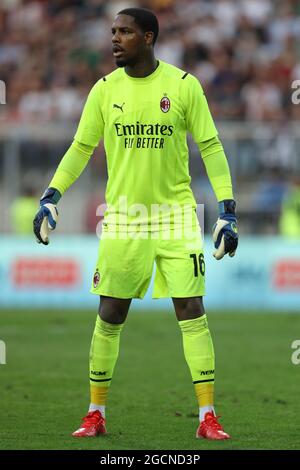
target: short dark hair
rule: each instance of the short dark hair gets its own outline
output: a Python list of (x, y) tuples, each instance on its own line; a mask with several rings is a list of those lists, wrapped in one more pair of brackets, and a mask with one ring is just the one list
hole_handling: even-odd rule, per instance
[(123, 14), (128, 15), (133, 17), (136, 23), (141, 29), (144, 32), (152, 31), (154, 35), (153, 42), (153, 46), (157, 39), (159, 31), (159, 25), (158, 20), (154, 13), (149, 10), (142, 8), (127, 8), (118, 12), (118, 14)]

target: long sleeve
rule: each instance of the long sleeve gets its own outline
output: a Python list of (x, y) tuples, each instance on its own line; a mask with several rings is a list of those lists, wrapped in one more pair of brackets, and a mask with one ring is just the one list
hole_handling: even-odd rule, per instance
[(200, 151), (206, 170), (209, 179), (215, 194), (218, 202), (227, 199), (233, 199), (232, 183), (229, 166), (227, 160), (222, 144), (217, 136), (204, 142), (197, 143)]
[(78, 178), (86, 166), (94, 150), (98, 145), (100, 140), (103, 136), (104, 128), (104, 123), (100, 106), (101, 100), (101, 95), (100, 91), (101, 85), (100, 79), (92, 88), (87, 98), (74, 139), (72, 144), (62, 159), (49, 186), (59, 190), (62, 195)]
[(66, 190), (76, 181), (85, 168), (94, 150), (93, 146), (83, 144), (78, 142), (75, 139), (72, 144), (62, 159), (48, 187), (52, 187), (58, 190), (63, 195)]

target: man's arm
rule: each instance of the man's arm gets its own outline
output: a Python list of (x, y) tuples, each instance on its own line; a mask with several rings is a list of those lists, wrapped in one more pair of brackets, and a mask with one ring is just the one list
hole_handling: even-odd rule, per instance
[(87, 165), (94, 150), (93, 146), (83, 144), (74, 140), (72, 144), (62, 159), (49, 185), (51, 187), (57, 189), (62, 196), (72, 184), (76, 181), (83, 171)]
[(234, 256), (238, 241), (235, 212), (235, 202), (233, 199), (231, 178), (228, 163), (221, 143), (218, 138), (218, 133), (211, 115), (207, 101), (202, 88), (198, 80), (193, 76), (187, 76), (182, 82), (182, 95), (184, 98), (185, 115), (187, 128), (191, 133), (195, 142), (198, 146), (204, 162), (208, 176), (219, 204), (219, 217), (213, 229), (213, 239), (216, 250), (214, 254), (216, 259), (220, 259), (228, 252), (230, 256)]
[(56, 228), (58, 213), (56, 205), (63, 194), (78, 178), (86, 166), (94, 150), (103, 135), (104, 129), (104, 122), (100, 107), (100, 82), (97, 82), (91, 91), (86, 102), (73, 143), (68, 150), (61, 161), (48, 188), (43, 195), (40, 201), (40, 208), (34, 219), (33, 224), (34, 231), (38, 242), (47, 245), (49, 242), (48, 231)]
[(49, 230), (55, 230), (58, 216), (58, 212), (56, 206), (61, 197), (65, 192), (79, 177), (85, 168), (94, 150), (94, 147), (90, 146), (74, 141), (62, 159), (50, 183), (48, 188), (40, 199), (40, 208), (33, 221), (34, 232), (37, 238), (37, 241), (46, 245), (49, 244)]
[(217, 259), (221, 259), (227, 253), (232, 257), (235, 253), (238, 244), (237, 223), (235, 212), (236, 205), (233, 196), (232, 185), (230, 171), (226, 156), (222, 145), (218, 137), (216, 137), (200, 143), (198, 145), (206, 170), (209, 179), (219, 204), (219, 217), (213, 229), (213, 238), (216, 250), (213, 255)]
[(222, 144), (217, 136), (204, 142), (200, 142), (198, 145), (206, 170), (209, 180), (216, 196), (218, 202), (228, 199), (233, 199), (232, 182), (228, 163)]

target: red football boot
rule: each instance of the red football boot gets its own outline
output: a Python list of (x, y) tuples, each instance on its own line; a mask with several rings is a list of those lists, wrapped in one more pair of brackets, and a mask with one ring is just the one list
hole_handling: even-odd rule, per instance
[(212, 440), (220, 440), (229, 439), (230, 435), (226, 433), (221, 425), (218, 421), (219, 416), (215, 416), (212, 412), (207, 412), (204, 417), (204, 420), (200, 423), (196, 433), (196, 438), (204, 438)]
[(93, 437), (98, 435), (107, 433), (105, 424), (105, 420), (99, 410), (95, 410), (97, 411), (92, 411), (87, 414), (83, 419), (82, 417), (82, 423), (79, 429), (72, 433), (72, 436), (77, 437)]

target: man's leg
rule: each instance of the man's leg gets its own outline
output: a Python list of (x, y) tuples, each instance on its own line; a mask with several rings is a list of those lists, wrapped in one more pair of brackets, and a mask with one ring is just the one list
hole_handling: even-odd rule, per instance
[(189, 367), (194, 385), (199, 407), (199, 415), (200, 425), (197, 431), (196, 437), (205, 437), (211, 439), (225, 439), (230, 436), (225, 433), (215, 417), (214, 404), (214, 376), (215, 362), (213, 345), (202, 301), (202, 297), (193, 297), (189, 298), (172, 298), (177, 318), (182, 332), (184, 353), (186, 361)]
[(181, 329), (183, 340), (183, 345), (185, 358), (191, 373), (199, 406), (199, 416), (201, 422), (206, 412), (211, 411), (215, 412), (213, 407), (214, 389), (214, 352), (213, 345), (202, 301), (202, 297), (195, 297), (191, 298), (173, 298), (174, 309)]
[(99, 315), (97, 315), (96, 323), (90, 349), (90, 393), (91, 397), (88, 415), (84, 419), (82, 426), (72, 436), (79, 437), (94, 436), (98, 434), (103, 434), (106, 432), (105, 423), (105, 408), (106, 400), (116, 362), (118, 357), (120, 334), (129, 310), (131, 299), (120, 299), (109, 297), (101, 296), (100, 300)]
[(91, 398), (89, 411), (94, 411), (98, 409), (105, 418), (105, 405), (108, 392), (110, 386), (114, 368), (119, 354), (119, 347), (120, 335), (130, 307), (131, 299), (120, 299), (109, 297), (100, 296), (99, 315), (97, 315), (96, 323), (90, 349), (90, 392)]

